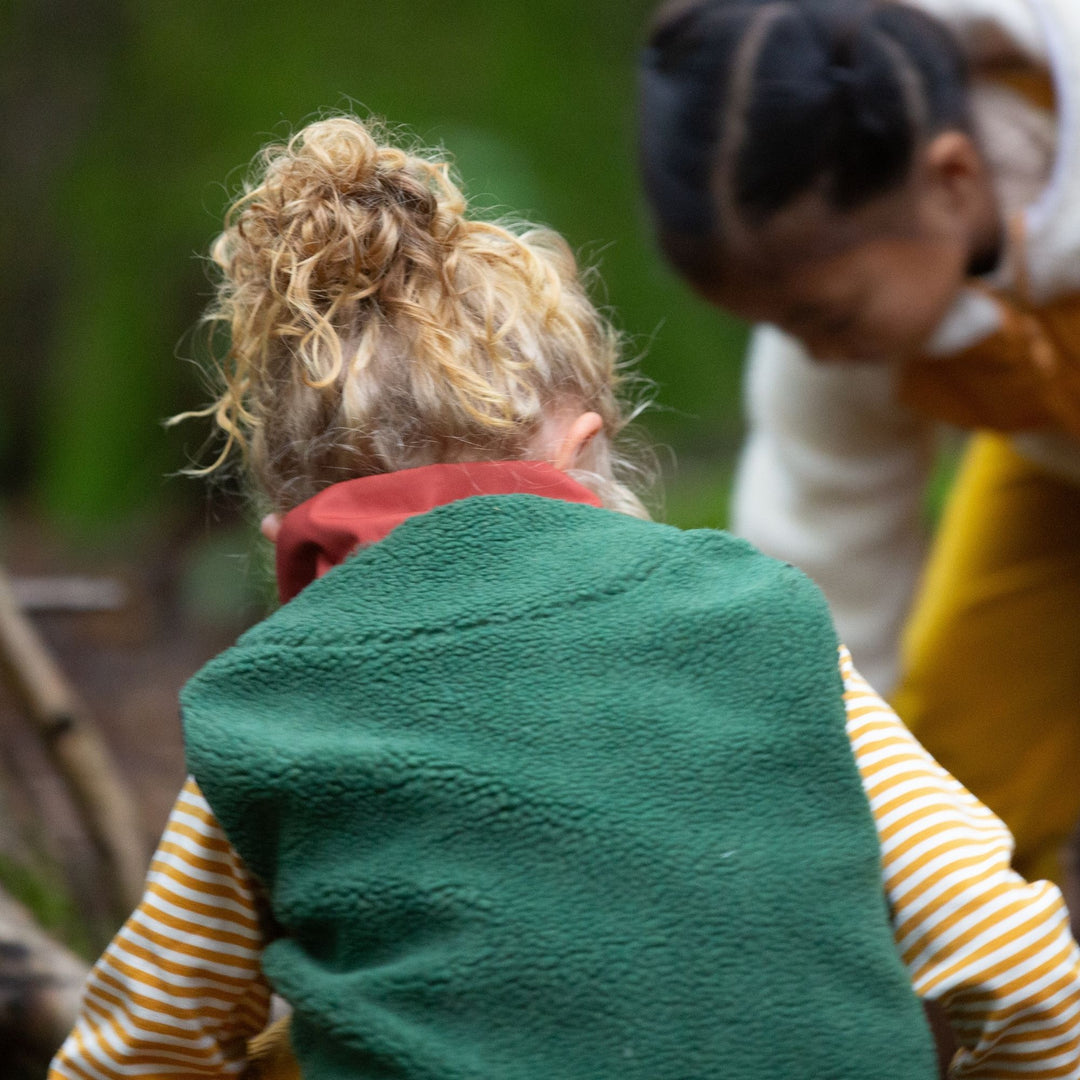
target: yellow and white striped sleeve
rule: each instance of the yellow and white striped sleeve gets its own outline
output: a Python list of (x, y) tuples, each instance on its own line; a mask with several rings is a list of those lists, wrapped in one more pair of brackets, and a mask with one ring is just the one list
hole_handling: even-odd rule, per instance
[(244, 1067), (245, 1039), (265, 1027), (271, 994), (259, 967), (262, 942), (254, 890), (246, 872), (193, 780), (189, 780), (180, 793), (152, 862), (143, 899), (96, 964), (87, 981), (78, 1022), (50, 1065), (49, 1080), (113, 1080), (135, 1077), (220, 1077), (238, 1075)]
[(859, 676), (846, 649), (840, 649), (848, 732), (874, 817), (882, 847), (883, 876), (898, 947), (920, 998), (938, 1001), (946, 1008), (959, 1048), (949, 1073), (953, 1078), (1019, 1078), (1080, 1077), (1080, 957), (1058, 889), (1048, 882), (1029, 883), (1011, 870), (1012, 838), (1003, 823), (932, 759), (894, 713)]

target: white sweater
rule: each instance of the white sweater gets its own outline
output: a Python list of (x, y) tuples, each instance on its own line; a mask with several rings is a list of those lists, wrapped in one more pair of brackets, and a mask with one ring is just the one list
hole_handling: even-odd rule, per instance
[[(769, 553), (799, 566), (819, 583), (830, 600), (838, 628), (871, 683), (887, 694), (897, 681), (899, 634), (914, 595), (926, 548), (923, 514), (924, 491), (934, 457), (935, 424), (903, 407), (895, 394), (898, 371), (890, 365), (815, 364), (798, 343), (771, 327), (762, 327), (751, 338), (746, 389), (750, 432), (736, 480), (732, 528)], [(1033, 299), (1042, 302), (1080, 289), (1080, 0), (907, 0), (944, 20), (956, 31), (976, 63), (1013, 54), (1050, 70), (1057, 95), (1056, 120), (1003, 86), (976, 80), (972, 99), (981, 141), (1005, 209), (1024, 212), (1026, 223), (1026, 272)], [(995, 307), (978, 292), (963, 292), (931, 342), (930, 352), (944, 355), (973, 345), (999, 328)], [(1026, 431), (1012, 437), (1017, 450), (1037, 463), (1080, 482), (1080, 444), (1066, 437)]]

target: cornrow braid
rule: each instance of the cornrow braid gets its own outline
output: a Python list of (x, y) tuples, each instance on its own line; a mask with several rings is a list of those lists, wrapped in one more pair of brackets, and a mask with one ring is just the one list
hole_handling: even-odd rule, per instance
[(660, 10), (642, 60), (640, 86), (640, 155), (646, 193), (666, 251), (680, 269), (693, 275), (707, 256), (740, 230), (753, 230), (812, 188), (820, 189), (833, 210), (853, 209), (904, 184), (921, 141), (945, 129), (971, 130), (966, 65), (958, 44), (938, 20), (895, 0), (681, 0)]

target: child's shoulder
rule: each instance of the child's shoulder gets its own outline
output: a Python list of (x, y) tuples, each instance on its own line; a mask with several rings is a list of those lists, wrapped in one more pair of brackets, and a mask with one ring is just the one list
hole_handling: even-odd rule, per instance
[(686, 530), (592, 506), (521, 494), (475, 497), (451, 503), (405, 521), (382, 540), (355, 553), (243, 636), (237, 644), (243, 652), (347, 642), (353, 647), (492, 624), (616, 608), (654, 621), (690, 615), (715, 622), (741, 614), (763, 625), (784, 623), (791, 611), (816, 623), (828, 623), (827, 607), (817, 588), (798, 569), (762, 554), (748, 542), (718, 529)]

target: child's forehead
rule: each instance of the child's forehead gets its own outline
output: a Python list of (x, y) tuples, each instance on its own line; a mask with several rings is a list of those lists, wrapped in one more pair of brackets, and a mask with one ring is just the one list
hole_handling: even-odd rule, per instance
[(748, 321), (790, 325), (817, 318), (823, 312), (849, 302), (856, 288), (858, 275), (847, 273), (820, 274), (815, 266), (806, 271), (778, 272), (769, 273), (758, 267), (728, 261), (726, 270), (716, 283), (703, 289), (707, 298)]
[(897, 227), (835, 233), (818, 242), (809, 242), (802, 248), (764, 245), (748, 256), (725, 254), (718, 259), (718, 271), (713, 281), (704, 283), (701, 290), (708, 299), (750, 321), (794, 327), (848, 310), (865, 298), (867, 291), (882, 287), (883, 282), (910, 275), (919, 258), (932, 256), (925, 239), (914, 227)]
[(724, 247), (735, 263), (758, 268), (762, 274), (770, 276), (797, 268), (800, 263), (814, 263), (840, 255), (870, 241), (885, 239), (912, 239), (920, 235), (919, 192), (913, 187), (906, 186), (855, 208), (838, 209), (830, 205), (827, 195), (819, 189), (807, 192), (776, 212), (764, 224), (735, 226), (725, 239)]

